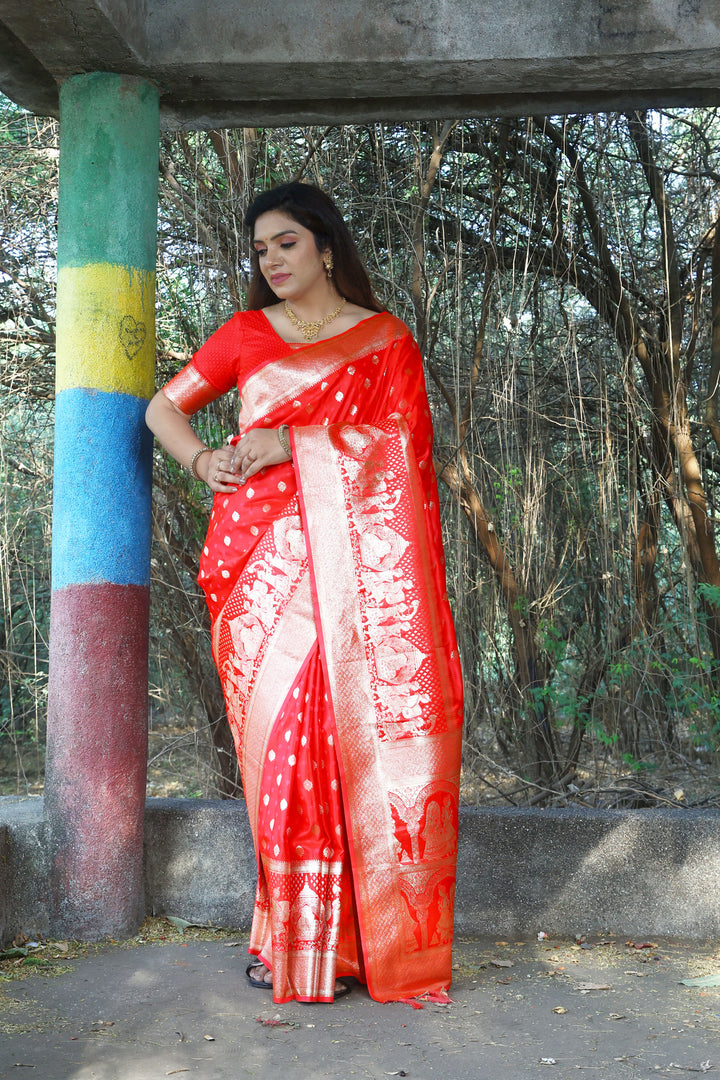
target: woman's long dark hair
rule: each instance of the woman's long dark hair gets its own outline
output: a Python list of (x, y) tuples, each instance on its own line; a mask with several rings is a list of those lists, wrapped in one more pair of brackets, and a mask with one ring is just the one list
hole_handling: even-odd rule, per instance
[[(334, 261), (333, 280), (339, 293), (352, 303), (378, 312), (384, 310), (373, 294), (367, 272), (359, 257), (355, 244), (335, 203), (320, 189), (310, 184), (291, 182), (268, 190), (257, 196), (248, 209), (245, 219), (246, 226), (252, 233), (257, 218), (268, 211), (280, 210), (314, 234), (318, 251), (331, 250)], [(251, 256), (252, 274), (248, 295), (248, 308), (255, 311), (278, 302), (278, 298), (260, 272), (258, 254), (253, 250)]]

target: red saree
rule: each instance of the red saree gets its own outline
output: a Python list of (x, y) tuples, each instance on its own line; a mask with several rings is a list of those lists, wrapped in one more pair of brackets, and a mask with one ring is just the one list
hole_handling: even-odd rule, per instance
[(340, 336), (298, 348), (281, 341), (261, 311), (238, 314), (216, 333), (164, 392), (188, 413), (237, 384), (241, 392), (240, 434), (256, 426), (290, 425), (294, 461), (263, 470), (232, 495), (216, 495), (199, 571), (213, 623), (213, 650), (225, 693), (258, 860), (258, 887), (249, 949), (272, 969), (274, 1001), (331, 1001), (337, 976), (357, 976), (379, 1002), (446, 989), (450, 986), (461, 725), (461, 675), (445, 587), (436, 486), (432, 468), (432, 432), (419, 351), (405, 325), (387, 313), (375, 315)]

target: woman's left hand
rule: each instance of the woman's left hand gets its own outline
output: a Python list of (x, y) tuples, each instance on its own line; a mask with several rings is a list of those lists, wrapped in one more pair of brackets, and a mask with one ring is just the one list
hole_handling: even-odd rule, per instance
[(266, 467), (292, 460), (282, 447), (279, 440), (277, 429), (262, 429), (254, 428), (242, 436), (235, 446), (232, 461), (233, 471), (240, 471), (242, 478), (242, 483)]

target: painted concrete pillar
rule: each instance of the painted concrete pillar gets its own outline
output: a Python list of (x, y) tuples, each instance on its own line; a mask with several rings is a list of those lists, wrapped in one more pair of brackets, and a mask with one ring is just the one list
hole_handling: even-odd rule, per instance
[(74, 76), (61, 89), (57, 323), (57, 354), (48, 743), (45, 796), (53, 862), (53, 932), (86, 940), (132, 933), (142, 917), (142, 836), (147, 750), (147, 678), (152, 439), (144, 424), (144, 411), (154, 385), (154, 321), (159, 115), (158, 90), (144, 80), (104, 73)]

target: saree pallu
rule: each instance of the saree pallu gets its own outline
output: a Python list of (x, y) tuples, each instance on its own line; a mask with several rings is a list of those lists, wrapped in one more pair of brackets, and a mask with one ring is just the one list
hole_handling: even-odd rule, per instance
[(272, 969), (274, 1000), (331, 1001), (336, 978), (353, 974), (367, 984), (371, 997), (383, 1001), (445, 990), (450, 986), (461, 728), (461, 676), (445, 588), (436, 487), (431, 464), (432, 435), (419, 353), (405, 325), (384, 313), (337, 337), (295, 350), (257, 368), (241, 383), (240, 433), (257, 426), (291, 425), (293, 462), (265, 469), (231, 495), (216, 495), (198, 578), (207, 595), (213, 626), (213, 646), (239, 759), (258, 863), (258, 884), (249, 949)]

